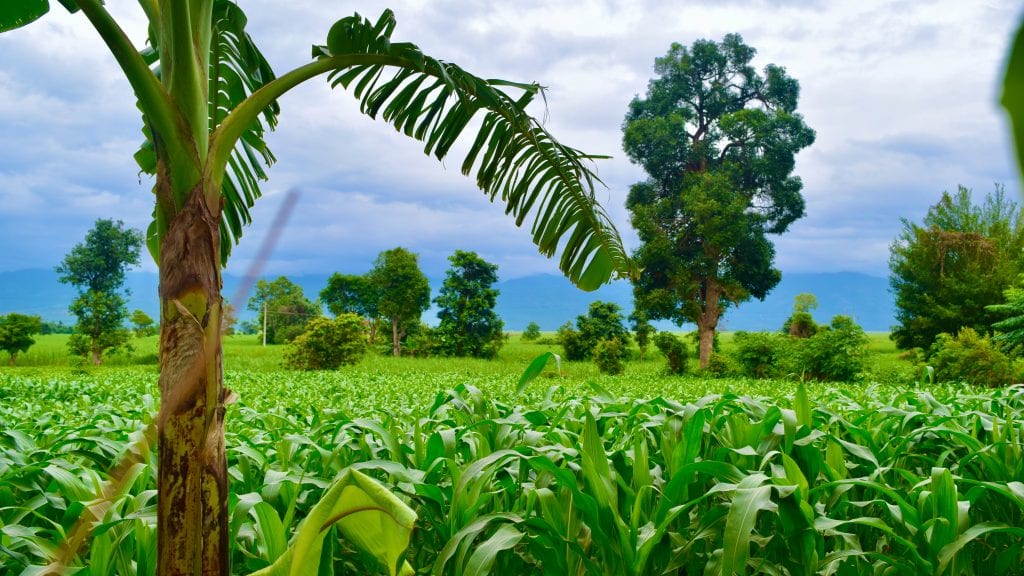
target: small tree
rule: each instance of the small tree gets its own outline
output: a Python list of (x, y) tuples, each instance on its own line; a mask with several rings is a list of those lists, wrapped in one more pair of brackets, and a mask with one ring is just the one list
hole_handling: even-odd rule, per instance
[(343, 313), (332, 319), (322, 317), (314, 318), (307, 323), (305, 331), (294, 339), (286, 348), (284, 362), (287, 367), (302, 370), (316, 370), (335, 369), (341, 366), (356, 363), (361, 359), (367, 348), (366, 331), (362, 320), (357, 314)]
[(136, 337), (142, 337), (149, 336), (156, 333), (155, 322), (150, 316), (140, 309), (137, 309), (132, 312), (130, 319), (133, 326)]
[(373, 268), (369, 274), (370, 282), (378, 294), (378, 312), (389, 321), (392, 333), (392, 352), (394, 356), (401, 356), (401, 341), (410, 326), (419, 323), (421, 314), (429, 307), (430, 299), (429, 282), (418, 266), (417, 255), (404, 248), (399, 247), (382, 252), (378, 257)]
[(600, 339), (593, 348), (592, 355), (595, 363), (602, 374), (618, 375), (624, 372), (625, 365), (625, 361), (628, 356), (628, 350), (618, 338)]
[(624, 326), (620, 308), (616, 303), (596, 301), (589, 305), (588, 315), (578, 315), (575, 328), (568, 322), (559, 329), (559, 342), (563, 347), (566, 359), (579, 361), (590, 358), (598, 342), (602, 340), (619, 339), (626, 348), (631, 342), (630, 335)]
[(654, 342), (656, 346), (665, 357), (667, 362), (667, 371), (672, 374), (685, 374), (687, 366), (687, 361), (689, 354), (685, 343), (673, 334), (664, 331), (657, 333), (654, 337)]
[(222, 327), (222, 334), (226, 336), (235, 334), (235, 326), (238, 321), (237, 313), (237, 309), (225, 299), (223, 304)]
[(482, 259), (474, 252), (456, 251), (449, 259), (451, 266), (447, 273), (439, 295), (434, 301), (440, 309), (438, 313), (439, 324), (433, 332), (438, 342), (438, 352), (445, 355), (493, 358), (504, 344), (503, 323), (494, 310), (499, 292), (492, 287), (498, 281), (497, 266)]
[(260, 280), (256, 285), (254, 294), (248, 301), (247, 308), (261, 315), (258, 321), (266, 326), (265, 342), (271, 344), (279, 344), (291, 341), (305, 330), (306, 324), (312, 319), (320, 316), (320, 307), (305, 297), (302, 288), (283, 275), (271, 282)]
[(328, 284), (320, 293), (320, 300), (332, 314), (337, 315), (348, 313), (354, 313), (364, 318), (368, 325), (369, 331), (369, 341), (371, 345), (375, 344), (381, 317), (378, 307), (379, 293), (373, 284), (369, 275), (358, 275), (334, 273), (328, 280)]
[(640, 355), (640, 361), (644, 360), (647, 349), (649, 347), (651, 335), (655, 333), (656, 329), (650, 324), (646, 316), (642, 311), (635, 310), (628, 319), (631, 321), (634, 335), (635, 335)]
[(535, 322), (531, 321), (526, 327), (521, 336), (521, 339), (525, 341), (534, 341), (538, 340), (541, 336), (540, 326)]
[(808, 338), (817, 332), (818, 327), (812, 316), (811, 312), (819, 306), (816, 297), (810, 293), (800, 293), (794, 299), (794, 305), (792, 314), (785, 322), (782, 329), (783, 333), (798, 338)]
[(143, 238), (139, 231), (125, 227), (121, 221), (99, 219), (87, 234), (84, 242), (73, 247), (56, 270), (60, 275), (60, 282), (73, 285), (78, 291), (78, 296), (68, 309), (79, 319), (75, 328), (75, 336), (69, 340), (69, 347), (74, 354), (90, 355), (93, 364), (101, 364), (103, 351), (123, 345), (128, 339), (128, 334), (122, 327), (128, 316), (125, 297), (120, 293), (128, 267), (138, 265)]
[(32, 336), (42, 331), (42, 322), (40, 316), (30, 316), (17, 313), (11, 313), (0, 317), (0, 349), (9, 354), (8, 365), (14, 367), (18, 353), (25, 353), (35, 342)]

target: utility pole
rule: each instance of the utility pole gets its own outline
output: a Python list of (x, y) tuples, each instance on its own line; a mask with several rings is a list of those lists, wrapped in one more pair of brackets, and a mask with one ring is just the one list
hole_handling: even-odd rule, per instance
[(264, 347), (266, 346), (267, 332), (267, 314), (268, 304), (265, 300), (263, 306), (264, 310), (263, 319), (262, 342), (262, 346)]

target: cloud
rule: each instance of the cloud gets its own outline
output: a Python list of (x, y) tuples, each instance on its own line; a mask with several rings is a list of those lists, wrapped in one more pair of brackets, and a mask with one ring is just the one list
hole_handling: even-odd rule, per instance
[[(851, 270), (885, 274), (889, 243), (898, 232), (900, 217), (920, 218), (941, 192), (963, 184), (986, 193), (994, 182), (1007, 182), (1010, 193), (1019, 193), (1004, 120), (996, 104), (1003, 58), (1021, 9), (1009, 0), (967, 2), (744, 0), (667, 3), (644, 0), (521, 1), (512, 3), (406, 0), (352, 1), (340, 6), (315, 0), (295, 0), (286, 7), (268, 0), (245, 0), (251, 33), (279, 74), (308, 61), (310, 45), (323, 42), (332, 22), (355, 11), (374, 20), (389, 5), (397, 14), (396, 40), (416, 42), (428, 53), (483, 76), (537, 82), (547, 87), (547, 99), (531, 109), (564, 144), (614, 158), (594, 164), (605, 185), (596, 191), (630, 247), (637, 245), (623, 204), (630, 185), (645, 177), (621, 152), (621, 125), (629, 100), (646, 90), (654, 59), (671, 45), (738, 32), (759, 51), (754, 65), (780, 64), (801, 83), (800, 111), (817, 134), (817, 142), (799, 155), (796, 173), (803, 179), (808, 215), (777, 240), (778, 264), (784, 271)], [(403, 244), (419, 252), (429, 275), (440, 276), (454, 248), (474, 250), (500, 266), (503, 277), (558, 270), (555, 262), (541, 258), (525, 230), (519, 229), (459, 172), (465, 144), (442, 163), (422, 155), (422, 145), (360, 114), (353, 96), (315, 81), (283, 97), (280, 128), (268, 140), (279, 160), (229, 269), (240, 274), (254, 257), (286, 190), (300, 189), (302, 201), (266, 268), (275, 273), (363, 272), (381, 250)], [(130, 90), (96, 34), (81, 17), (57, 7), (42, 22), (0, 36), (0, 243), (18, 248), (0, 253), (0, 270), (55, 265), (98, 217), (114, 217), (144, 229), (151, 213), (150, 181), (140, 181), (131, 155), (140, 141), (140, 119)], [(145, 39), (142, 15), (133, 3), (108, 3), (138, 45)]]

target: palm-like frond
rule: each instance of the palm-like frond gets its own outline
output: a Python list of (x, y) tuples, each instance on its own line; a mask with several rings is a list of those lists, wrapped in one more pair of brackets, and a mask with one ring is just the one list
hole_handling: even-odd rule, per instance
[[(382, 56), (380, 64), (355, 65), (334, 70), (329, 77), (333, 86), (351, 87), (364, 113), (374, 118), (379, 116), (405, 134), (425, 143), (424, 152), (443, 160), (478, 112), (483, 112), (482, 122), (461, 169), (467, 176), (474, 172), (477, 184), (493, 201), (499, 197), (520, 226), (532, 214), (532, 238), (544, 255), (552, 256), (561, 248), (560, 269), (582, 289), (593, 290), (616, 274), (621, 277), (635, 273), (612, 221), (594, 198), (594, 183), (600, 181), (588, 165), (595, 157), (561, 144), (524, 110), (527, 105), (543, 89), (538, 85), (481, 79), (452, 64), (427, 57), (414, 44), (390, 42), (395, 23), (392, 12), (386, 10), (375, 25), (357, 14), (339, 21), (331, 29), (326, 46), (315, 46), (313, 52), (318, 59), (352, 55)], [(503, 88), (522, 89), (522, 96), (513, 99)]]
[[(214, 130), (247, 97), (275, 78), (274, 72), (246, 31), (247, 18), (242, 10), (231, 0), (216, 0), (213, 5), (211, 50), (209, 77), (209, 107), (210, 129)], [(261, 195), (259, 181), (268, 180), (264, 166), (270, 166), (276, 159), (265, 143), (264, 136), (267, 129), (273, 130), (276, 126), (279, 107), (276, 101), (263, 110), (260, 118), (248, 125), (232, 150), (222, 182), (221, 193), (224, 200), (221, 217), (220, 232), (222, 261), (226, 263), (232, 248), (240, 239), (244, 226), (252, 222), (250, 210)], [(136, 155), (136, 159), (143, 172), (155, 175), (156, 161), (151, 132), (144, 126), (145, 141)], [(153, 67), (154, 73), (159, 74), (157, 37), (151, 28), (149, 39), (151, 45), (142, 51), (143, 58)], [(148, 236), (156, 238), (152, 232)]]
[[(241, 9), (233, 2), (222, 0), (214, 3), (213, 20), (214, 34), (212, 44), (210, 79), (210, 128), (215, 129), (238, 104), (275, 77), (272, 69), (245, 30), (247, 19)], [(243, 226), (251, 222), (250, 209), (261, 195), (258, 181), (268, 179), (264, 167), (272, 164), (276, 159), (265, 143), (264, 134), (267, 128), (273, 130), (276, 125), (280, 106), (275, 102), (262, 111), (262, 119), (251, 123), (239, 139), (232, 152), (222, 183), (222, 197), (224, 201), (221, 220), (221, 259), (226, 262), (233, 244), (241, 238)]]

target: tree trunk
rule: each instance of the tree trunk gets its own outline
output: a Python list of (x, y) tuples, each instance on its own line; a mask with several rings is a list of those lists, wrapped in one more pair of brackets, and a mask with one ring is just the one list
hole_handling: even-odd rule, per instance
[(91, 361), (94, 366), (99, 366), (102, 362), (102, 350), (100, 349), (96, 339), (94, 337), (92, 341), (91, 352)]
[(227, 497), (228, 491), (224, 436), (224, 404), (227, 392), (223, 387), (221, 347), (221, 320), (222, 308), (220, 264), (219, 207), (206, 205), (201, 181), (186, 203), (170, 223), (161, 243), (160, 268), (161, 331), (160, 340), (161, 373), (159, 379), (161, 398), (158, 449), (158, 563), (160, 575), (229, 575)]
[(699, 351), (700, 367), (703, 369), (707, 368), (713, 350), (715, 333), (721, 313), (721, 308), (719, 304), (720, 288), (716, 281), (708, 279), (704, 287), (704, 307), (697, 319), (699, 342)]
[(11, 367), (15, 366), (16, 357), (16, 353), (10, 353), (9, 358), (8, 365)]
[(399, 357), (401, 352), (400, 341), (400, 336), (398, 328), (398, 318), (391, 318), (392, 333), (393, 341), (393, 356)]

